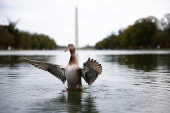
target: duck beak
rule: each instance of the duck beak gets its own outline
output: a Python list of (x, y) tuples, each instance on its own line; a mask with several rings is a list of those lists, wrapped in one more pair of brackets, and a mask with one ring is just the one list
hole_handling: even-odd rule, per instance
[(70, 51), (70, 47), (68, 47), (64, 52)]

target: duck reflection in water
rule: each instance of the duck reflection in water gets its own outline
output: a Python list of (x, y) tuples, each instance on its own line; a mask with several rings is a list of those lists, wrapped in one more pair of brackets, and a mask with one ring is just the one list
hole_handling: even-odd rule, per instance
[(32, 110), (45, 111), (51, 111), (64, 112), (68, 113), (77, 112), (87, 112), (87, 113), (91, 112), (96, 113), (98, 112), (95, 104), (94, 99), (91, 95), (92, 94), (84, 93), (83, 93), (79, 91), (71, 91), (67, 93), (64, 93), (60, 95), (56, 98), (53, 98), (41, 101), (41, 100), (34, 105), (32, 106), (38, 106), (38, 109), (37, 109), (33, 107)]

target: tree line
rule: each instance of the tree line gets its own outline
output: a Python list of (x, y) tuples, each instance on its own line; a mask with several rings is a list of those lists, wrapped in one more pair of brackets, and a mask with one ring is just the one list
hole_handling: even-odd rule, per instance
[(24, 31), (21, 31), (16, 28), (16, 26), (17, 22), (13, 22), (9, 21), (9, 25), (0, 25), (0, 49), (4, 49), (4, 50), (8, 48), (9, 47), (11, 47), (13, 49), (40, 49), (38, 50), (47, 49), (56, 49), (57, 47), (57, 45), (54, 40), (49, 37), (49, 36), (42, 34), (32, 33), (32, 34), (28, 32)]
[(129, 26), (125, 29), (121, 30), (120, 29), (118, 34), (115, 34), (113, 33), (105, 38), (103, 40), (96, 43), (95, 46), (96, 49), (137, 49), (160, 48), (170, 48), (170, 14), (167, 14), (160, 20), (152, 16), (146, 17), (147, 18), (142, 18), (138, 20), (132, 25)]

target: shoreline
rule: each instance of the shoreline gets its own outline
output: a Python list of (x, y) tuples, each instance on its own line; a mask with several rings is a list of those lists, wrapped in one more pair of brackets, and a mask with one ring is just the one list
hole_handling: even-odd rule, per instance
[[(128, 51), (135, 50), (145, 50), (150, 51), (148, 50), (155, 51), (170, 51), (170, 48), (154, 49), (94, 49), (80, 48), (76, 48), (76, 50), (95, 50), (106, 51), (110, 51), (121, 50), (119, 51), (124, 50), (130, 50)], [(33, 49), (31, 49), (27, 50), (29, 49), (25, 49), (19, 50), (20, 49), (8, 50), (3, 50), (1, 49), (0, 51), (56, 51), (61, 50), (65, 50), (65, 48), (61, 49), (57, 49), (49, 50), (43, 50), (35, 49), (37, 50)]]

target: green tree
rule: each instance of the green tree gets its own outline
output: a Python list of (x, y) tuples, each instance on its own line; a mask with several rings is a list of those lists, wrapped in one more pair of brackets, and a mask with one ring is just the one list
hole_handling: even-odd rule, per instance
[(0, 24), (0, 46), (1, 48), (5, 46), (5, 47), (12, 46), (14, 43), (14, 39), (13, 35), (12, 35), (5, 30), (4, 26), (1, 26)]
[(153, 19), (143, 18), (145, 19), (140, 19), (136, 21), (134, 25), (130, 26), (126, 29), (125, 30), (123, 34), (123, 36), (121, 42), (122, 46), (128, 48), (126, 47), (133, 48), (139, 48), (140, 46), (144, 46), (146, 48), (150, 46), (151, 44), (151, 42), (152, 36), (157, 29), (156, 21), (151, 20)]
[[(119, 30), (119, 35), (116, 35), (112, 34), (105, 38), (103, 40), (96, 43), (95, 48), (99, 49), (103, 49), (103, 48), (107, 49), (109, 48), (113, 49), (118, 48), (131, 49), (146, 48), (150, 48), (154, 47), (154, 48), (159, 45), (162, 47), (170, 47), (170, 14), (166, 14), (162, 20), (161, 21), (161, 22), (156, 18), (152, 16), (145, 18), (138, 19), (134, 24), (129, 26), (125, 29), (123, 30)], [(161, 25), (162, 23), (162, 27)]]
[(161, 21), (164, 31), (168, 33), (169, 35), (170, 33), (170, 14), (166, 14)]
[(24, 31), (19, 31), (16, 27), (16, 23), (17, 25), (18, 21), (14, 22), (9, 21), (9, 25), (5, 26), (0, 26), (0, 47), (7, 46), (5, 47), (10, 46), (11, 46), (15, 49), (20, 49), (18, 48), (25, 49), (56, 49), (57, 47), (57, 46), (54, 40), (49, 37), (49, 36), (42, 34), (38, 34), (36, 33), (32, 34), (28, 32)]
[(157, 31), (153, 34), (152, 41), (152, 47), (157, 47), (159, 45), (161, 47), (166, 47), (168, 44), (168, 33), (167, 33), (163, 31), (157, 30), (159, 31)]
[(20, 47), (23, 49), (31, 49), (31, 34), (27, 32), (20, 32)]
[(121, 38), (121, 42), (120, 40), (121, 45), (123, 48), (127, 48), (131, 46), (132, 44), (131, 33), (133, 32), (132, 29), (133, 31), (133, 26), (129, 26), (128, 28), (124, 30), (123, 36)]
[(13, 47), (15, 48), (19, 48), (20, 46), (20, 38), (19, 31), (16, 27), (16, 26), (18, 22), (19, 21), (13, 22), (9, 20), (9, 24), (10, 25), (6, 26), (7, 33), (8, 32), (12, 35), (14, 36), (14, 42)]
[(103, 41), (100, 41), (95, 44), (95, 48), (99, 49), (103, 49), (102, 42)]
[(167, 45), (167, 47), (170, 47), (170, 14), (166, 14), (161, 21), (162, 27), (163, 25), (163, 30), (168, 34)]

